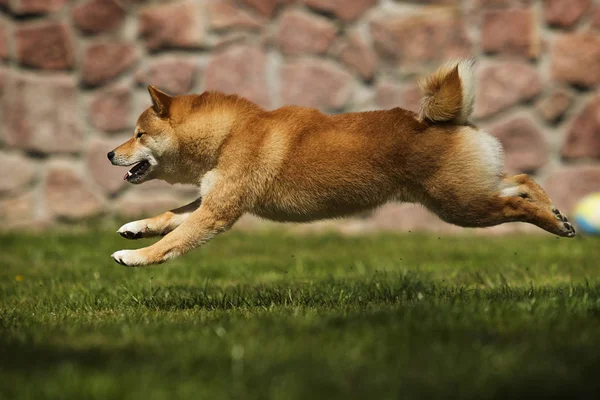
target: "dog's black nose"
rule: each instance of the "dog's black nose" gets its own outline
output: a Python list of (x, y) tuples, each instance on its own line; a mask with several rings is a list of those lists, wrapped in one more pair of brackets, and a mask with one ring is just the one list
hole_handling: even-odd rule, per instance
[(107, 154), (108, 159), (112, 161), (112, 159), (113, 159), (115, 155), (114, 151), (112, 151)]

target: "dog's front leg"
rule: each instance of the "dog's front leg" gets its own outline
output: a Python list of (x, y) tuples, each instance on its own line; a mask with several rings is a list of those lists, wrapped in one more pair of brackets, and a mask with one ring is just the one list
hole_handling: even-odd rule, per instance
[(135, 239), (146, 238), (165, 235), (172, 231), (185, 221), (201, 204), (202, 199), (200, 198), (186, 205), (166, 212), (155, 217), (130, 222), (120, 227), (117, 233), (128, 239)]
[(112, 258), (120, 264), (128, 266), (141, 266), (161, 263), (184, 254), (198, 246), (207, 242), (219, 233), (229, 229), (243, 213), (242, 209), (238, 204), (231, 202), (224, 203), (212, 201), (205, 199), (201, 206), (188, 217), (182, 224), (153, 245), (137, 250), (121, 250), (112, 254)]

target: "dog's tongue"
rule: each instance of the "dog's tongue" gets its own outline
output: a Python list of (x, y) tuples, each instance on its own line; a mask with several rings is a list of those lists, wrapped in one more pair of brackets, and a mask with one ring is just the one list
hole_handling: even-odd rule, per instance
[(123, 180), (127, 180), (128, 178), (131, 174), (132, 173), (128, 171), (125, 175), (123, 179)]

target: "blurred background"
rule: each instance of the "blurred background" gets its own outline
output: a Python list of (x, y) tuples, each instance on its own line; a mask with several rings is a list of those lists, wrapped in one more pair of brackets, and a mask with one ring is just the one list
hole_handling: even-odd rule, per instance
[[(132, 135), (137, 115), (150, 104), (145, 85), (152, 84), (171, 94), (198, 93), (209, 89), (240, 94), (271, 110), (287, 103), (314, 107), (332, 113), (396, 107), (418, 110), (419, 95), (415, 80), (449, 58), (472, 56), (477, 60), (477, 98), (474, 121), (500, 139), (505, 147), (507, 171), (533, 173), (554, 199), (557, 206), (569, 213), (580, 198), (600, 189), (600, 97), (596, 90), (600, 81), (600, 4), (591, 0), (243, 0), (168, 1), (130, 0), (0, 0), (0, 223), (7, 228), (48, 227), (60, 221), (80, 221), (94, 217), (117, 215), (134, 218), (176, 207), (195, 197), (196, 189), (153, 182), (133, 187), (122, 180), (125, 169), (110, 165), (105, 154)], [(304, 225), (298, 229), (333, 228), (348, 232), (386, 230), (459, 232), (463, 229), (447, 225), (416, 205), (389, 205), (371, 214), (346, 220)], [(477, 232), (494, 233), (537, 230), (517, 223)], [(250, 217), (239, 222), (240, 228), (254, 228), (265, 224)]]

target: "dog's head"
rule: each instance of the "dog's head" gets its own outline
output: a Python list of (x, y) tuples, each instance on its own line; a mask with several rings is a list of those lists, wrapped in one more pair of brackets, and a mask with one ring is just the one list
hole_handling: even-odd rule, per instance
[(150, 85), (148, 89), (152, 100), (152, 106), (141, 114), (137, 122), (133, 137), (106, 155), (113, 165), (126, 166), (134, 166), (123, 178), (134, 185), (153, 179), (159, 179), (164, 178), (168, 168), (176, 160), (178, 151), (178, 142), (173, 128), (169, 120), (170, 109), (173, 98)]

